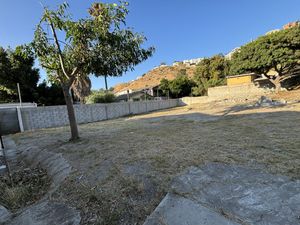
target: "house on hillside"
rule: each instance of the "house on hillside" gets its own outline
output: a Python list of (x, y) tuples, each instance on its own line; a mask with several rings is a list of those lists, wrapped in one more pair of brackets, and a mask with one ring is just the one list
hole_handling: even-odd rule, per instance
[(155, 86), (142, 88), (143, 89), (133, 90), (123, 90), (114, 94), (117, 96), (116, 99), (118, 101), (133, 101), (152, 100), (158, 100), (162, 99), (162, 92), (159, 88), (159, 84)]
[(205, 58), (195, 58), (197, 59), (183, 60), (183, 64), (191, 66), (195, 66), (203, 60)]
[(248, 84), (254, 83), (255, 79), (259, 78), (260, 76), (260, 75), (253, 73), (246, 73), (248, 74), (233, 75), (225, 77), (227, 78), (227, 86), (239, 85)]
[(120, 102), (133, 101), (141, 101), (146, 99), (150, 99), (153, 97), (147, 93), (143, 90), (135, 90), (137, 91), (133, 91), (129, 93), (129, 92), (125, 94), (118, 95), (116, 98), (116, 101)]
[[(243, 85), (248, 84), (253, 84), (258, 87), (262, 88), (266, 88), (269, 89), (274, 88), (274, 86), (266, 76), (257, 74), (255, 73), (245, 73), (247, 74), (234, 75), (225, 77), (227, 78), (227, 86)], [(275, 75), (275, 72), (273, 71), (269, 71), (268, 75)]]

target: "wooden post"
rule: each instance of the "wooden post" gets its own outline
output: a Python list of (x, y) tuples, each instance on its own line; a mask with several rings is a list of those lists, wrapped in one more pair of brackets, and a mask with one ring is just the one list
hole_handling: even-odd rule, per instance
[(21, 107), (22, 105), (22, 100), (21, 95), (20, 86), (18, 82), (17, 84), (18, 93), (19, 99), (19, 103)]
[(18, 120), (21, 133), (22, 132), (24, 132), (23, 119), (22, 120), (21, 108), (19, 107), (17, 107), (17, 112)]

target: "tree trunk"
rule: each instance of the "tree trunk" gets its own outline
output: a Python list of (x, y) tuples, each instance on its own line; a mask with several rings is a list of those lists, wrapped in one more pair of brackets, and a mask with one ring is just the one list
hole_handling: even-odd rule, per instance
[(105, 82), (105, 89), (107, 92), (108, 88), (107, 79), (107, 75), (104, 76)]
[(275, 88), (275, 92), (278, 93), (281, 89), (281, 82), (274, 82)]
[(79, 135), (77, 125), (73, 103), (72, 98), (70, 92), (70, 87), (66, 86), (62, 86), (64, 96), (67, 108), (69, 121), (71, 132), (71, 136), (70, 140), (73, 141), (79, 139)]
[(273, 79), (273, 83), (275, 87), (275, 92), (278, 93), (281, 89), (281, 77), (279, 74), (274, 81)]

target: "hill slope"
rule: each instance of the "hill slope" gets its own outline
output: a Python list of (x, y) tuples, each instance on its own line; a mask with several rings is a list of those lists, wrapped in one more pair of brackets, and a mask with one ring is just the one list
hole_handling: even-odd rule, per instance
[(184, 64), (178, 64), (180, 65), (170, 66), (161, 66), (153, 69), (148, 72), (141, 77), (140, 77), (133, 81), (126, 83), (117, 84), (114, 88), (115, 93), (127, 90), (136, 90), (143, 89), (143, 88), (156, 86), (160, 84), (161, 79), (165, 78), (166, 79), (171, 80), (175, 79), (180, 70), (185, 69), (188, 76), (188, 77), (192, 77), (196, 68), (195, 66), (191, 66)]

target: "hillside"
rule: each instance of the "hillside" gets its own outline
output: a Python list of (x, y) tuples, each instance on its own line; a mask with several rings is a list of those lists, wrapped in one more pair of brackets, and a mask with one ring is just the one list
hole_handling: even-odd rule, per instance
[(185, 69), (188, 76), (192, 77), (194, 73), (196, 67), (195, 66), (191, 66), (187, 64), (177, 64), (179, 65), (167, 66), (161, 66), (153, 69), (148, 72), (142, 76), (133, 81), (126, 83), (122, 83), (118, 84), (114, 87), (114, 91), (115, 93), (126, 90), (137, 90), (142, 89), (148, 87), (152, 87), (160, 84), (160, 80), (164, 78), (171, 80), (175, 79), (175, 78), (180, 71), (180, 70)]

